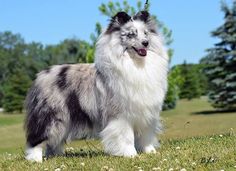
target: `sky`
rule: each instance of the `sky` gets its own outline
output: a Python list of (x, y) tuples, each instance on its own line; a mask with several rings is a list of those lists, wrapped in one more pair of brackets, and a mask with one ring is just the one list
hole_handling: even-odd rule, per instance
[[(7, 31), (11, 31), (14, 33), (20, 33), (27, 43), (34, 41), (43, 43), (44, 45), (51, 44), (56, 44), (65, 39), (75, 37), (84, 40), (90, 41), (90, 34), (94, 32), (96, 22), (101, 22), (105, 29), (109, 22), (108, 18), (101, 15), (98, 9), (100, 4), (108, 2), (108, 0), (37, 0), (0, 0), (0, 32)], [(210, 32), (212, 31), (223, 23), (223, 14), (220, 9), (220, 0), (149, 0), (151, 5), (150, 13), (156, 15), (168, 28), (172, 30), (174, 42), (171, 46), (174, 50), (174, 55), (171, 62), (171, 65), (181, 64), (185, 60), (189, 63), (198, 63), (200, 59), (206, 55), (205, 50), (206, 49), (211, 47), (218, 41), (210, 36)], [(135, 6), (137, 0), (127, 0), (130, 4)], [(224, 0), (228, 3), (230, 3), (234, 0)], [(121, 2), (123, 0), (116, 0)]]

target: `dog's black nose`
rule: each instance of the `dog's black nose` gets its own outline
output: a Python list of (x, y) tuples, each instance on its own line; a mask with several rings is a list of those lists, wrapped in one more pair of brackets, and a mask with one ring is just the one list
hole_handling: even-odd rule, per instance
[(143, 41), (142, 44), (143, 46), (147, 47), (149, 44), (149, 42), (147, 41)]

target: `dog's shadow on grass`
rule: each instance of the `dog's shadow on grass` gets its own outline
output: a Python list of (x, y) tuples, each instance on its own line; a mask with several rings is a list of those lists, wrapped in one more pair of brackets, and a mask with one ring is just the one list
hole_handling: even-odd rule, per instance
[(89, 158), (101, 156), (107, 156), (107, 154), (106, 154), (102, 151), (86, 151), (80, 150), (82, 151), (74, 152), (66, 152), (63, 156), (63, 157), (74, 158), (74, 157), (77, 158)]
[(222, 114), (235, 114), (236, 110), (236, 109), (231, 109), (233, 110), (210, 110), (195, 112), (193, 112), (192, 115), (207, 115)]

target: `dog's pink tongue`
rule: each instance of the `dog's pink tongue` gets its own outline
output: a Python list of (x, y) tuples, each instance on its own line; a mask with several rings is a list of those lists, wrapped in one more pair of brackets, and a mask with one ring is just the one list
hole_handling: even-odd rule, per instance
[(147, 53), (146, 49), (138, 49), (138, 53), (139, 55), (144, 57), (145, 55), (146, 57)]

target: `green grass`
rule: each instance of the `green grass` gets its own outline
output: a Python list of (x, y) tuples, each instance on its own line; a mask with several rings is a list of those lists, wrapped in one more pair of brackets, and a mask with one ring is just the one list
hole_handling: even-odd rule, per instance
[[(163, 138), (183, 138), (196, 136), (200, 136), (226, 133), (232, 129), (236, 130), (236, 112), (226, 113), (228, 112), (218, 112), (213, 109), (204, 97), (200, 99), (195, 99), (191, 101), (183, 100), (179, 101), (177, 108), (173, 110), (163, 112), (162, 115), (164, 122), (165, 130)], [(204, 114), (209, 113), (211, 114)]]
[(31, 163), (24, 160), (23, 153), (13, 155), (9, 154), (3, 154), (1, 157), (0, 168), (11, 171), (16, 170), (53, 170), (60, 168), (63, 170), (110, 170), (107, 168), (111, 168), (114, 170), (153, 170), (153, 168), (159, 168), (162, 170), (168, 170), (172, 168), (175, 170), (179, 170), (184, 168), (187, 170), (228, 170), (236, 169), (236, 154), (235, 143), (236, 145), (235, 135), (226, 134), (221, 137), (219, 136), (191, 138), (180, 140), (166, 140), (162, 142), (162, 146), (157, 154), (148, 155), (146, 154), (142, 154), (137, 157), (131, 159), (127, 158), (106, 156), (102, 151), (98, 142), (89, 142), (95, 144), (96, 144), (96, 149), (89, 150), (87, 145), (81, 142), (80, 147), (76, 147), (68, 153), (67, 151), (67, 156), (53, 158), (45, 161), (41, 164)]
[(22, 123), (23, 119), (23, 115), (15, 114), (11, 114), (9, 115), (0, 113), (0, 128), (4, 126), (6, 126), (18, 124)]
[[(23, 115), (6, 115), (0, 114), (0, 170), (54, 170), (58, 168), (62, 170), (138, 170), (156, 170), (154, 169), (167, 170), (171, 169), (180, 170), (184, 168), (188, 170), (236, 170), (236, 113), (214, 113), (214, 109), (207, 103), (205, 99), (197, 99), (192, 101), (183, 100), (179, 102), (178, 107), (174, 110), (162, 112), (162, 114), (165, 130), (161, 137), (161, 146), (157, 154), (142, 154), (137, 157), (130, 159), (126, 158), (109, 156), (104, 154), (101, 145), (99, 141), (76, 141), (69, 144), (65, 147), (73, 147), (73, 149), (67, 149), (67, 156), (53, 158), (45, 161), (41, 164), (31, 163), (25, 160), (23, 152), (24, 148)], [(204, 113), (212, 113), (207, 115)]]

